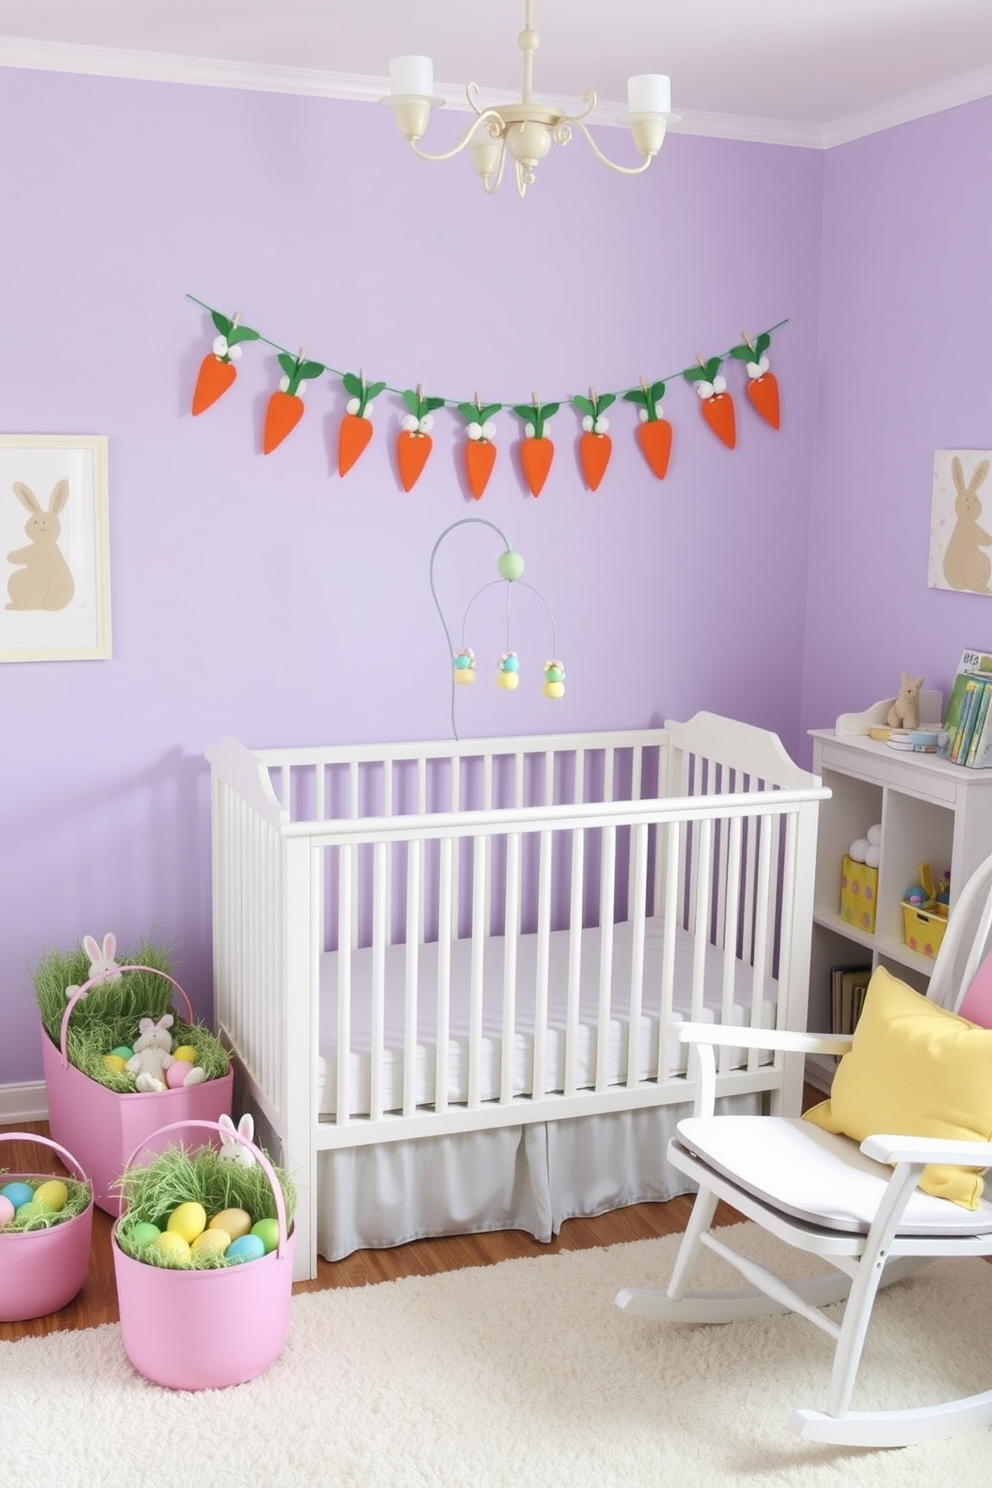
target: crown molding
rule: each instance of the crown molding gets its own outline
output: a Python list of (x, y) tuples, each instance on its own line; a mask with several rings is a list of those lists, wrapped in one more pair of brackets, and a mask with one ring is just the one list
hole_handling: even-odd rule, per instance
[[(386, 78), (289, 67), (5, 37), (0, 37), (0, 66), (137, 80), (322, 97), (361, 102), (378, 102), (389, 92)], [(688, 111), (672, 129), (672, 133), (825, 150), (992, 94), (992, 67), (987, 67), (873, 108), (839, 118), (824, 125), (777, 119)], [(626, 112), (626, 104), (601, 100), (587, 121), (601, 127), (617, 127), (617, 116)], [(470, 112), (463, 88), (438, 84), (438, 94), (453, 111)], [(484, 90), (477, 101), (482, 108), (507, 102), (506, 95)]]
[(830, 148), (992, 95), (992, 67), (986, 67), (904, 96), (877, 107), (834, 120), (824, 127), (824, 148)]

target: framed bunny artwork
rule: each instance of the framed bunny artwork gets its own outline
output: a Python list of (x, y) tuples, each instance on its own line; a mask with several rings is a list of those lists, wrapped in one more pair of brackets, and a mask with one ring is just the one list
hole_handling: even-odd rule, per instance
[(939, 450), (935, 452), (932, 494), (928, 586), (992, 596), (992, 480), (988, 477), (992, 464), (992, 451), (972, 450)]
[(106, 435), (0, 435), (0, 593), (0, 662), (109, 659), (111, 652), (107, 456)]

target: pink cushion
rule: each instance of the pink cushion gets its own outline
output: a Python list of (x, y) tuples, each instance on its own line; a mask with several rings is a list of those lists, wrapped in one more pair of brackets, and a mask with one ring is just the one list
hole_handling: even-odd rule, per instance
[(989, 952), (981, 964), (966, 992), (958, 1011), (959, 1015), (984, 1028), (992, 1028), (992, 952)]

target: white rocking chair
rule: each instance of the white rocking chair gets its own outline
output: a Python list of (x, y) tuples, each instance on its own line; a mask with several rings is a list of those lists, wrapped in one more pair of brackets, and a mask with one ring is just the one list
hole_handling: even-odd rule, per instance
[[(715, 1049), (723, 1045), (841, 1054), (852, 1048), (852, 1037), (682, 1024), (670, 1031), (692, 1048), (698, 1079), (695, 1115), (680, 1122), (667, 1151), (671, 1162), (700, 1186), (667, 1291), (622, 1290), (616, 1306), (638, 1317), (693, 1323), (724, 1323), (776, 1313), (797, 1312), (835, 1338), (835, 1354), (825, 1410), (796, 1409), (788, 1425), (807, 1440), (856, 1446), (895, 1447), (992, 1425), (992, 1391), (927, 1407), (895, 1411), (851, 1411), (850, 1404), (876, 1292), (939, 1256), (992, 1256), (992, 1203), (982, 1198), (976, 1211), (916, 1189), (925, 1165), (940, 1162), (979, 1170), (992, 1165), (990, 1142), (877, 1133), (859, 1143), (798, 1118), (778, 1116), (714, 1116)], [(992, 921), (992, 855), (977, 870), (959, 896), (940, 947), (927, 994), (928, 1001), (963, 1015), (985, 1029), (992, 1026), (988, 997), (992, 960), (985, 962)], [(727, 1246), (711, 1228), (719, 1199), (790, 1246), (829, 1260), (836, 1270), (803, 1283), (789, 1282)], [(750, 1285), (741, 1291), (695, 1292), (687, 1290), (704, 1246), (729, 1261)], [(840, 1324), (821, 1309), (846, 1301)]]

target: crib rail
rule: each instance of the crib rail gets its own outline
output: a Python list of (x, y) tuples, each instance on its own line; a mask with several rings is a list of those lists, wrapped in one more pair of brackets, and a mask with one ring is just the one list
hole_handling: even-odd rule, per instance
[[(805, 1029), (816, 815), (825, 790), (756, 729), (732, 739), (710, 721), (641, 732), (371, 749), (249, 751), (230, 739), (212, 750), (215, 1013), (254, 1104), (305, 1192), (316, 1185), (316, 1156), (321, 1150), (690, 1099), (694, 1089), (669, 1030), (676, 1019)], [(798, 1110), (801, 1069), (795, 1061), (729, 1046), (720, 1052), (719, 1092), (764, 1090)], [(307, 1226), (310, 1204), (304, 1197), (298, 1222)]]

